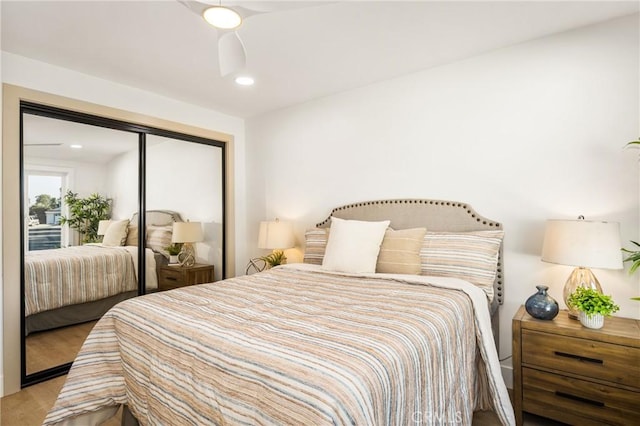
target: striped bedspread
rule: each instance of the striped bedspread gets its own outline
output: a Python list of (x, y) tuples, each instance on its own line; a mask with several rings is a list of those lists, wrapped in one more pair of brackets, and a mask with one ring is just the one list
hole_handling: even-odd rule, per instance
[[(131, 299), (117, 305), (98, 322), (77, 357), (56, 402), (44, 422), (49, 426), (111, 406), (126, 403), (141, 424), (186, 425), (409, 425), (471, 424), (474, 409), (493, 407), (503, 424), (514, 424), (513, 413), (499, 368), (493, 342), (484, 292), (460, 280), (418, 277), (408, 282), (405, 276), (350, 276), (324, 273), (307, 266), (291, 267)], [(471, 296), (455, 287), (467, 287)], [(479, 308), (487, 313), (475, 315)]]
[(98, 300), (120, 293), (137, 289), (137, 283), (132, 255), (121, 247), (108, 247), (97, 245), (86, 245), (59, 249), (35, 251), (30, 252), (25, 258), (25, 316), (70, 305)]

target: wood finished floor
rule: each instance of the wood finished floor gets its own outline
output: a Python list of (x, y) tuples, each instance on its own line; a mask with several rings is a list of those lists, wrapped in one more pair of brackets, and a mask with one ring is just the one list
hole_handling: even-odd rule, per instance
[[(54, 403), (60, 390), (64, 383), (66, 376), (62, 376), (24, 389), (16, 394), (4, 397), (0, 401), (0, 426), (40, 426), (49, 410)], [(499, 424), (498, 420), (492, 412), (477, 412), (473, 420), (473, 426), (494, 426)], [(524, 426), (558, 426), (562, 424), (539, 417), (526, 414)], [(121, 410), (116, 415), (102, 425), (106, 426), (120, 426)]]
[(71, 362), (74, 360), (84, 341), (97, 321), (93, 321), (86, 323), (80, 324), (47, 331), (32, 333), (26, 338), (26, 346), (27, 374), (31, 374), (49, 368)]

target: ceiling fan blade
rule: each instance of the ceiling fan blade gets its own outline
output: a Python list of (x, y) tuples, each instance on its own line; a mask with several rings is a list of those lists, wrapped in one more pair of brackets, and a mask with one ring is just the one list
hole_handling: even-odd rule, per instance
[(221, 76), (224, 77), (245, 67), (246, 63), (246, 54), (244, 46), (241, 40), (236, 32), (228, 32), (219, 37), (218, 44), (219, 66)]

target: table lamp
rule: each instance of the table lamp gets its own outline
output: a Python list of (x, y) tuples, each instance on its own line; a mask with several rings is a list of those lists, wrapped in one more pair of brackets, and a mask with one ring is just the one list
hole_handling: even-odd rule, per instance
[(203, 234), (202, 227), (200, 222), (174, 222), (172, 234), (172, 243), (182, 243), (182, 247), (180, 252), (178, 255), (178, 261), (180, 265), (189, 267), (195, 265), (196, 252), (193, 243), (198, 242), (203, 240)]
[(267, 261), (270, 267), (280, 264), (286, 263), (286, 259), (283, 250), (294, 247), (295, 243), (292, 224), (289, 222), (283, 222), (276, 218), (276, 221), (264, 221), (260, 222), (258, 247), (262, 249), (273, 249), (272, 255), (266, 257), (268, 258), (279, 260), (277, 263)]
[(547, 220), (542, 252), (542, 261), (556, 264), (576, 266), (566, 282), (563, 291), (563, 298), (568, 309), (570, 318), (577, 319), (578, 311), (570, 307), (567, 303), (568, 297), (579, 287), (588, 287), (602, 293), (601, 285), (589, 268), (614, 269), (623, 269), (619, 224), (615, 222), (590, 221), (581, 216), (576, 220)]

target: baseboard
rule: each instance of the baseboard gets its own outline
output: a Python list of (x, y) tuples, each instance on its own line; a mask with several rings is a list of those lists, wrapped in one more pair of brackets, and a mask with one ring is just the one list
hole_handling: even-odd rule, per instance
[(502, 376), (507, 388), (509, 389), (513, 389), (513, 367), (509, 364), (503, 363), (505, 364), (501, 364), (501, 372)]

